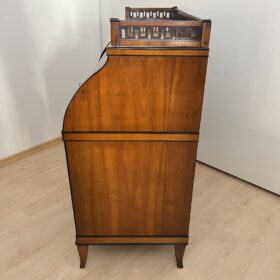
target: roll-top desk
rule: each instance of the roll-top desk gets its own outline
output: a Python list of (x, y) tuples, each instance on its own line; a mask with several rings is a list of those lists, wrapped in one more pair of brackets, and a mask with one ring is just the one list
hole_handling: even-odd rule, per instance
[(211, 24), (210, 20), (201, 20), (174, 8), (126, 8), (126, 20), (111, 19), (111, 46), (106, 48), (107, 61), (103, 67), (89, 78), (79, 89), (70, 102), (65, 114), (62, 133), (65, 147), (76, 231), (76, 243), (80, 257), (80, 268), (84, 267), (86, 262), (88, 246), (98, 244), (175, 244), (175, 254), (178, 267), (183, 267), (182, 261), (185, 248), (188, 243), (189, 225), (195, 166), (205, 80)]

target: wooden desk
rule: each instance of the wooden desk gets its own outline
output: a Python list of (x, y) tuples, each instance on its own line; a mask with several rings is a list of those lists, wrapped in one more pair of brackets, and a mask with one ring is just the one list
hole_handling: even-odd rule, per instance
[(185, 248), (188, 243), (190, 213), (196, 156), (208, 54), (208, 48), (170, 48), (120, 47), (116, 46), (107, 49), (108, 58), (106, 64), (86, 81), (76, 93), (70, 103), (65, 114), (62, 132), (67, 159), (76, 230), (76, 241), (81, 261), (81, 267), (85, 267), (88, 245), (103, 244), (174, 244), (178, 267), (183, 267), (182, 260)]

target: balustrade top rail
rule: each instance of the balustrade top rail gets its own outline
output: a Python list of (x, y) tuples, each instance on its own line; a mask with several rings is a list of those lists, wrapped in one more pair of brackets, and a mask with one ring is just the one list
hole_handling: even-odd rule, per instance
[(111, 46), (134, 46), (167, 47), (196, 47), (207, 48), (209, 45), (211, 25), (211, 20), (202, 20), (198, 18), (177, 9), (177, 7), (169, 8), (132, 8), (126, 7), (125, 12), (125, 16), (126, 20), (111, 19)]

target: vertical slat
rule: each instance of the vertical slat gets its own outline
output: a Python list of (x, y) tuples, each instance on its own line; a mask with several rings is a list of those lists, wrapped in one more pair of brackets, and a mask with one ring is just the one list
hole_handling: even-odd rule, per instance
[(125, 19), (128, 20), (130, 19), (130, 14), (131, 8), (127, 7), (125, 7)]
[(111, 45), (114, 46), (119, 46), (120, 38), (120, 21), (121, 20), (112, 18), (110, 19), (111, 25)]
[(178, 8), (179, 7), (175, 6), (173, 7), (172, 8), (171, 16), (172, 14), (171, 19), (176, 19), (176, 15)]
[(209, 20), (205, 20), (203, 21), (202, 30), (201, 47), (209, 47), (210, 36), (211, 26), (211, 21)]

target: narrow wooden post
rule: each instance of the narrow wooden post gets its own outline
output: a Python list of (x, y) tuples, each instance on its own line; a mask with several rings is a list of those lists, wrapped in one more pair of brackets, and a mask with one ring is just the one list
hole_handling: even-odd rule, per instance
[(201, 43), (201, 47), (203, 47), (208, 48), (209, 46), (210, 37), (211, 25), (211, 20), (203, 20), (202, 27), (202, 32)]
[(171, 18), (172, 20), (176, 19), (176, 14), (178, 10), (178, 7), (177, 6), (173, 6), (171, 9)]
[(130, 19), (130, 14), (131, 8), (127, 7), (125, 7), (125, 19), (128, 20)]
[(120, 40), (120, 20), (115, 18), (111, 18), (110, 20), (111, 24), (111, 45), (114, 46), (119, 46)]

